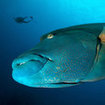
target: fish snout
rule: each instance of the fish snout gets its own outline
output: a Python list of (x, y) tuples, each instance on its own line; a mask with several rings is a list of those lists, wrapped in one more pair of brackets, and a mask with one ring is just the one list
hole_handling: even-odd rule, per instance
[(14, 60), (12, 64), (12, 68), (19, 67), (25, 65), (27, 63), (32, 62), (36, 62), (45, 63), (48, 59), (44, 57), (39, 54), (29, 54), (31, 55), (27, 54), (26, 55), (20, 56)]
[(17, 77), (15, 78), (22, 77), (28, 77), (33, 75), (40, 71), (44, 66), (47, 62), (48, 60), (48, 59), (38, 54), (27, 54), (22, 56), (21, 56), (15, 59), (12, 64), (13, 72), (13, 77)]

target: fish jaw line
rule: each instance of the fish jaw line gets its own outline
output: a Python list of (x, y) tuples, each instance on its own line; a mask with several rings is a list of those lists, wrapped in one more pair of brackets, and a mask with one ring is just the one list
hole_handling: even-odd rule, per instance
[[(28, 62), (33, 61), (34, 62), (34, 61), (37, 61), (40, 62), (44, 64), (45, 63), (46, 64), (47, 61), (51, 61), (52, 62), (53, 60), (50, 57), (46, 57), (45, 55), (35, 54), (36, 57), (33, 56), (33, 58), (30, 59), (24, 59), (23, 58), (21, 59), (19, 58), (19, 61), (18, 58), (13, 61), (13, 63), (12, 63), (12, 68), (15, 68), (16, 67), (17, 68), (17, 67), (20, 67), (28, 63)], [(43, 62), (45, 62), (43, 63)]]
[[(53, 60), (49, 57), (44, 56), (46, 55), (41, 55), (37, 54), (36, 56), (35, 54), (36, 58), (29, 59), (25, 59), (21, 57), (14, 60), (12, 66), (13, 69), (12, 76), (15, 81), (21, 84), (28, 86), (33, 87), (33, 82), (32, 84), (30, 83), (29, 82), (29, 81), (33, 81), (34, 76), (36, 75), (36, 76), (40, 74), (40, 75), (44, 73), (42, 72), (46, 69), (47, 65), (47, 64), (52, 63), (53, 63)], [(27, 75), (28, 70), (30, 73), (30, 68), (32, 72), (31, 74), (28, 73)], [(35, 81), (38, 82), (34, 84), (37, 85), (37, 83), (40, 84), (40, 82)], [(36, 64), (38, 63), (39, 65)], [(31, 68), (32, 66), (32, 70)], [(39, 79), (38, 81), (40, 81)]]
[[(39, 88), (60, 88), (74, 86), (79, 84), (73, 84), (75, 83), (71, 84), (73, 83), (68, 84), (70, 83), (65, 84), (67, 83), (62, 84), (64, 83), (61, 84), (57, 83), (45, 83), (41, 84), (36, 84), (32, 85), (34, 84), (27, 85), (28, 87)], [(25, 85), (25, 84), (24, 83), (24, 85)]]

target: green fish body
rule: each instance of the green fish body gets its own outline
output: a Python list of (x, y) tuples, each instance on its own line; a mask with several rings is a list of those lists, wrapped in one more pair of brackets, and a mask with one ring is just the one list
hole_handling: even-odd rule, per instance
[(86, 82), (92, 82), (104, 79), (105, 77), (105, 46), (104, 41), (105, 27), (104, 29), (105, 23), (97, 23), (95, 24), (90, 24), (74, 26), (62, 29), (57, 30), (44, 35), (41, 37), (41, 41), (32, 49), (26, 52), (15, 59), (12, 64), (13, 71), (12, 74), (13, 79), (18, 82), (24, 85), (31, 87), (41, 87), (52, 88), (67, 87), (77, 85)]

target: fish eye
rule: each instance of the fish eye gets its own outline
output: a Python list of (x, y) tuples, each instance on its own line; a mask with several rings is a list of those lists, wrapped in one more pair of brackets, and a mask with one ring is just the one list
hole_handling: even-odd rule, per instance
[(47, 37), (47, 39), (51, 39), (55, 36), (53, 34), (49, 34)]

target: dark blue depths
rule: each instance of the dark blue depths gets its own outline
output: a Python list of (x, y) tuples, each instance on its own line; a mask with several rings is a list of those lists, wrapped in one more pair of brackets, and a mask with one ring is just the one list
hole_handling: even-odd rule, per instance
[[(21, 85), (17, 83), (13, 80), (11, 75), (12, 71), (11, 64), (14, 58), (22, 53), (27, 50), (34, 47), (39, 41), (40, 37), (44, 34), (53, 30), (70, 26), (74, 25), (90, 23), (100, 23), (105, 22), (105, 7), (104, 9), (105, 1), (103, 0), (87, 0), (89, 1), (83, 0), (14, 0), (1, 0), (0, 3), (0, 105), (94, 105), (105, 105), (105, 80), (97, 82), (91, 83), (87, 83), (73, 87), (56, 89), (49, 89), (31, 88)], [(19, 24), (14, 21), (13, 18), (19, 16), (33, 16), (34, 20), (31, 22), (27, 24)]]

